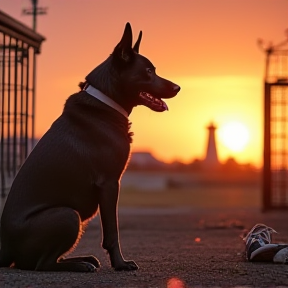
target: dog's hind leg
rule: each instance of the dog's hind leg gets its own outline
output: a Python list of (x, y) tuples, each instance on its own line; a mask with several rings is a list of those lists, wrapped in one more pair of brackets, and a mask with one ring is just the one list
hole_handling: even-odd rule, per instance
[(51, 208), (40, 212), (32, 216), (25, 222), (25, 226), (22, 230), (22, 235), (25, 235), (24, 241), (18, 242), (20, 254), (16, 255), (15, 264), (16, 267), (22, 269), (31, 269), (39, 271), (62, 271), (85, 272), (94, 272), (97, 268), (92, 264), (85, 261), (72, 261), (60, 261), (60, 257), (75, 248), (82, 234), (82, 226), (79, 214), (73, 209), (66, 207), (58, 207), (56, 208)]

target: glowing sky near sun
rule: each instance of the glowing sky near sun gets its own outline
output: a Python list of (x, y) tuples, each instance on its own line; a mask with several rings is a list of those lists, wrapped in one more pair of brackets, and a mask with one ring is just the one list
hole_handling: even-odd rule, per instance
[[(164, 0), (140, 0), (136, 2), (131, 0), (68, 0), (38, 0), (40, 6), (48, 7), (48, 15), (38, 17), (38, 32), (48, 38), (43, 44), (38, 60), (36, 115), (36, 134), (40, 137), (61, 112), (66, 99), (71, 94), (77, 91), (77, 85), (94, 67), (107, 58), (120, 39), (126, 22), (130, 21), (136, 39), (140, 29), (144, 31), (140, 52), (149, 58), (157, 68), (157, 73), (181, 86), (181, 90), (177, 97), (167, 101), (169, 112), (156, 113), (144, 107), (138, 107), (132, 112), (131, 119), (134, 133), (133, 150), (151, 150), (157, 158), (166, 161), (180, 160), (188, 162), (196, 158), (203, 159), (206, 148), (207, 134), (206, 127), (212, 120), (219, 129), (216, 132), (219, 158), (223, 161), (232, 155), (241, 163), (251, 162), (259, 167), (262, 163), (263, 114), (263, 87), (264, 55), (256, 45), (258, 38), (263, 38), (276, 43), (282, 41), (287, 24), (288, 0), (282, 0)], [(237, 122), (244, 126), (249, 136), (246, 145), (238, 151), (229, 148), (218, 132), (232, 122)], [(21, 9), (30, 6), (30, 0), (0, 0), (0, 9), (31, 27), (32, 19), (26, 16), (21, 16)]]

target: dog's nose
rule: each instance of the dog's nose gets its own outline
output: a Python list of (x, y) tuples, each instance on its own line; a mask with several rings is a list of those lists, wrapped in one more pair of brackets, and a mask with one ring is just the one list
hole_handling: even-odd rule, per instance
[(174, 85), (173, 90), (173, 91), (178, 93), (180, 90), (181, 89), (180, 86), (176, 85)]

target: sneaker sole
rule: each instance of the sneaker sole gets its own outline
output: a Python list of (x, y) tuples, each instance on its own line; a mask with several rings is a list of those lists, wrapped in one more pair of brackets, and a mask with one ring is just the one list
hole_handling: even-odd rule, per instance
[(267, 244), (259, 248), (252, 252), (250, 257), (250, 261), (255, 262), (273, 262), (273, 259), (274, 257), (280, 250), (285, 248), (288, 247), (288, 245), (286, 244)]

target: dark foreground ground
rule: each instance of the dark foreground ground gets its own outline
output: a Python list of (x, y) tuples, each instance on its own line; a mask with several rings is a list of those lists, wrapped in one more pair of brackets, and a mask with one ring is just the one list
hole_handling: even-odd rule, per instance
[(243, 227), (249, 229), (256, 223), (261, 222), (271, 226), (279, 232), (274, 238), (274, 242), (288, 242), (288, 212), (274, 212), (263, 214), (257, 209), (252, 208), (242, 209), (194, 209), (182, 208), (148, 209), (144, 208), (138, 209), (123, 208), (120, 212), (120, 235), (123, 253), (126, 258), (135, 260), (140, 267), (139, 271), (129, 272), (116, 272), (111, 269), (106, 255), (100, 246), (101, 236), (99, 218), (94, 219), (87, 230), (74, 254), (93, 254), (98, 257), (102, 265), (98, 272), (93, 274), (60, 272), (51, 273), (24, 271), (2, 268), (0, 270), (0, 287), (25, 287), (29, 288), (40, 287), (166, 287), (173, 288), (198, 287), (288, 287), (288, 265), (282, 265), (270, 263), (248, 263), (244, 257), (244, 244), (239, 236)]

